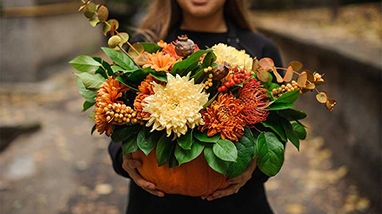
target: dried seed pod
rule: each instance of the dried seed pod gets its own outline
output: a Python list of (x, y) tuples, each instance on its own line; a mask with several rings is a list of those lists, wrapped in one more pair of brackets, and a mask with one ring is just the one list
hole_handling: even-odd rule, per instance
[(226, 63), (222, 64), (219, 64), (212, 69), (213, 75), (212, 79), (215, 80), (220, 80), (227, 76), (227, 75), (229, 72), (229, 65)]
[(175, 44), (175, 50), (178, 55), (182, 57), (186, 57), (190, 55), (194, 52), (195, 46), (193, 41), (189, 39), (188, 38), (186, 35), (181, 35), (183, 36), (178, 36), (178, 40)]

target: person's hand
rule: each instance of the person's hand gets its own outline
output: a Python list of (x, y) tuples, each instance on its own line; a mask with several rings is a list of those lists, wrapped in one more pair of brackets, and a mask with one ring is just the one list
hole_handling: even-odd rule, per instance
[(234, 194), (239, 192), (240, 188), (245, 185), (247, 181), (251, 178), (252, 174), (256, 168), (257, 166), (257, 159), (255, 158), (256, 159), (252, 159), (247, 168), (244, 172), (236, 177), (232, 178), (231, 178), (227, 181), (231, 184), (227, 188), (220, 190), (215, 191), (215, 192), (208, 196), (203, 196), (202, 199), (206, 199), (209, 201), (227, 196)]
[(164, 196), (164, 192), (157, 190), (155, 184), (150, 182), (146, 180), (140, 175), (136, 169), (137, 167), (141, 166), (141, 161), (137, 160), (138, 159), (133, 159), (131, 153), (127, 155), (123, 156), (123, 161), (122, 166), (124, 170), (128, 173), (133, 181), (139, 186), (148, 192), (152, 194), (157, 196), (162, 197)]

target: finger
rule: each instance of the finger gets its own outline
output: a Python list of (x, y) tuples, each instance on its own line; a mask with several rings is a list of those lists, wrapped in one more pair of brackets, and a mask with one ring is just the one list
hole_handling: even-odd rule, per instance
[(164, 196), (164, 192), (161, 191), (156, 189), (156, 185), (144, 179), (135, 169), (130, 169), (130, 167), (127, 171), (133, 181), (134, 182), (139, 186), (148, 192), (154, 195), (156, 195), (160, 197), (162, 197)]
[(141, 166), (141, 161), (136, 159), (133, 159), (131, 155), (132, 154), (128, 154), (128, 155), (123, 156), (123, 167), (136, 168), (140, 166)]
[(228, 188), (221, 190), (219, 190), (215, 192), (211, 195), (207, 197), (208, 202), (209, 201), (220, 198), (237, 193), (240, 188), (240, 185), (236, 184), (232, 185), (231, 184)]

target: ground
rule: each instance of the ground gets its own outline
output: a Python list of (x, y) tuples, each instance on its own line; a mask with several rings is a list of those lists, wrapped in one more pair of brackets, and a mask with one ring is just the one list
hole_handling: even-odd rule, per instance
[[(107, 152), (108, 138), (95, 134), (90, 136), (90, 130), (93, 125), (86, 113), (81, 113), (83, 100), (77, 92), (73, 70), (64, 62), (57, 69), (50, 78), (44, 81), (35, 83), (5, 84), (0, 85), (0, 110), (1, 126), (12, 125), (38, 124), (38, 130), (21, 135), (14, 139), (10, 145), (0, 153), (0, 213), (9, 214), (28, 213), (89, 214), (101, 213), (114, 214), (123, 213), (126, 206), (129, 180), (119, 177), (114, 173)], [(370, 208), (370, 200), (365, 196), (360, 194), (360, 190), (355, 181), (351, 180), (347, 177), (347, 166), (337, 166), (331, 159), (334, 152), (325, 147), (325, 140), (321, 137), (310, 133), (308, 138), (301, 143), (300, 152), (291, 145), (287, 147), (285, 162), (281, 172), (266, 183), (269, 200), (275, 212), (280, 214), (325, 213), (353, 214), (358, 213), (375, 213)], [(362, 38), (367, 37), (369, 42), (375, 44), (380, 44), (381, 27), (375, 25), (372, 31), (353, 28), (356, 32), (354, 36), (362, 33)], [(316, 21), (314, 10), (309, 12), (300, 12), (301, 16), (312, 19), (312, 23), (328, 23)], [(278, 13), (280, 17), (297, 17), (296, 13)], [(327, 24), (323, 24), (321, 32), (325, 33), (328, 28)], [(259, 14), (266, 18), (270, 18), (266, 13)], [(316, 10), (318, 15), (326, 12)], [(364, 17), (374, 17), (373, 13)], [(366, 29), (370, 25), (360, 25)], [(310, 121), (305, 121), (308, 126)]]

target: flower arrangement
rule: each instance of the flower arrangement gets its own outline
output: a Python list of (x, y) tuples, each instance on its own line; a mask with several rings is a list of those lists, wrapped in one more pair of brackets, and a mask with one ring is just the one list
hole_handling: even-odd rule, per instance
[[(306, 128), (300, 121), (307, 116), (303, 111), (294, 109), (294, 104), (300, 95), (310, 91), (317, 91), (316, 100), (324, 105), (331, 112), (337, 101), (329, 98), (326, 92), (317, 90), (317, 86), (325, 83), (321, 74), (302, 69), (302, 64), (296, 61), (290, 62), (286, 68), (276, 68), (271, 58), (253, 59), (246, 53), (224, 44), (217, 44), (203, 51), (186, 36), (179, 36), (177, 41), (152, 43), (145, 42), (130, 44), (128, 33), (118, 32), (118, 20), (108, 20), (108, 9), (104, 6), (95, 4), (88, 0), (82, 0), (83, 4), (80, 8), (93, 26), (104, 24), (103, 31), (106, 36), (110, 36), (108, 46), (101, 49), (111, 60), (82, 55), (76, 57), (69, 62), (76, 70), (78, 90), (85, 99), (83, 112), (95, 106), (90, 116), (95, 122), (92, 132), (97, 131), (110, 137), (114, 142), (121, 142), (124, 155), (131, 153), (137, 158), (152, 157), (143, 162), (143, 168), (137, 168), (143, 177), (158, 184), (158, 188), (166, 192), (197, 196), (209, 194), (218, 189), (227, 186), (225, 179), (241, 174), (253, 158), (257, 158), (257, 167), (268, 176), (275, 176), (283, 166), (285, 142), (290, 142), (298, 149), (301, 140), (306, 138)], [(215, 181), (208, 187), (200, 187), (206, 180), (214, 176)], [(184, 179), (189, 179), (182, 187), (179, 183)], [(180, 173), (179, 169), (186, 169), (186, 173)], [(281, 76), (278, 71), (283, 70), (285, 74)], [(155, 174), (158, 169), (165, 170)]]

